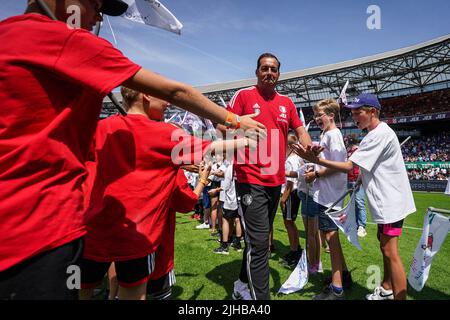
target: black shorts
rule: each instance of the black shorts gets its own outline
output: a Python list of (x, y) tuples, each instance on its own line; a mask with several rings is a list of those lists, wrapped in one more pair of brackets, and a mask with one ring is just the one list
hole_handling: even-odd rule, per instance
[(153, 300), (166, 300), (170, 298), (172, 292), (171, 289), (175, 284), (176, 280), (173, 268), (170, 272), (161, 277), (157, 279), (148, 281), (147, 290), (147, 294), (150, 295)]
[(286, 201), (286, 205), (285, 210), (282, 210), (283, 215), (283, 219), (286, 220), (295, 221), (297, 217), (300, 205), (300, 199), (298, 195), (297, 190), (295, 190), (290, 193), (290, 195)]
[(238, 209), (235, 210), (231, 210), (223, 208), (223, 217), (228, 220), (231, 220), (239, 217)]
[(10, 268), (0, 272), (0, 300), (77, 300), (80, 283), (81, 272), (78, 266), (83, 253), (83, 239), (81, 238), (56, 248), (42, 253), (36, 256), (26, 260)]
[(319, 204), (317, 204), (319, 212), (318, 218), (319, 220), (319, 230), (326, 232), (336, 231), (339, 229), (338, 228), (334, 222), (328, 215), (324, 213), (328, 208)]
[[(155, 254), (154, 253), (141, 258), (124, 261), (120, 261), (114, 262), (119, 285), (126, 288), (140, 285), (148, 281), (149, 278), (154, 269), (155, 259)], [(81, 287), (84, 289), (94, 288), (99, 285), (105, 276), (112, 262), (99, 262), (83, 258), (80, 263), (81, 271)]]
[(211, 181), (210, 185), (210, 189), (220, 188), (219, 187), (221, 186), (221, 182), (219, 181)]

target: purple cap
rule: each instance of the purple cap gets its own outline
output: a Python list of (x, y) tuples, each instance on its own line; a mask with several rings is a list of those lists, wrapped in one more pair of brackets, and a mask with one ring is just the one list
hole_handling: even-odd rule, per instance
[(345, 107), (350, 108), (359, 108), (363, 106), (368, 106), (373, 107), (377, 109), (381, 109), (381, 105), (376, 95), (368, 93), (362, 93), (355, 98), (351, 104), (345, 105)]

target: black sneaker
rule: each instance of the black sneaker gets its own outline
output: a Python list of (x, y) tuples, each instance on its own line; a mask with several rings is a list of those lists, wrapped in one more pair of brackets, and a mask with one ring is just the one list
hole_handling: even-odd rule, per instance
[(219, 254), (227, 255), (229, 254), (228, 245), (229, 244), (222, 243), (221, 246), (213, 251), (214, 253)]
[[(351, 274), (349, 271), (345, 270), (343, 272), (343, 277), (342, 281), (343, 289), (346, 290), (350, 289), (352, 287), (353, 283), (352, 279)], [(324, 286), (327, 287), (331, 284), (332, 280), (331, 276), (330, 276), (326, 278), (324, 282)]]
[(240, 241), (234, 241), (231, 245), (237, 252), (241, 252), (242, 251), (242, 247)]
[(280, 259), (280, 263), (286, 265), (288, 265), (290, 261), (291, 261), (293, 256), (295, 253), (294, 251), (290, 251)]
[(331, 285), (324, 288), (323, 292), (313, 297), (313, 300), (345, 300), (345, 298), (344, 291), (338, 294), (331, 288)]

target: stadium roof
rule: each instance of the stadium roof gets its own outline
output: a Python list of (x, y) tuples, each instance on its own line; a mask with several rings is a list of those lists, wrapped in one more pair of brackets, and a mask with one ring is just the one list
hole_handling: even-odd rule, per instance
[[(373, 92), (382, 97), (415, 93), (437, 89), (450, 88), (450, 34), (412, 46), (366, 57), (302, 70), (282, 73), (280, 77), (277, 89), (280, 93), (287, 95), (299, 106), (309, 106), (316, 101), (326, 98), (333, 97), (337, 98), (346, 81), (350, 81), (348, 96), (356, 95), (362, 92)], [(197, 87), (200, 91), (216, 102), (220, 102), (219, 95), (226, 101), (230, 100), (236, 91), (256, 84), (256, 78)]]
[[(290, 97), (298, 107), (309, 107), (319, 100), (332, 97), (337, 98), (347, 79), (350, 84), (347, 91), (349, 98), (363, 92), (369, 92), (376, 93), (380, 98), (425, 92), (439, 89), (450, 88), (450, 34), (412, 46), (366, 57), (302, 70), (282, 73), (277, 86), (277, 91)], [(226, 101), (230, 100), (237, 90), (257, 84), (256, 78), (248, 79), (196, 87), (210, 99), (221, 105), (221, 98)], [(103, 115), (114, 112), (109, 99), (105, 97)], [(121, 101), (120, 93), (115, 93), (116, 97)]]

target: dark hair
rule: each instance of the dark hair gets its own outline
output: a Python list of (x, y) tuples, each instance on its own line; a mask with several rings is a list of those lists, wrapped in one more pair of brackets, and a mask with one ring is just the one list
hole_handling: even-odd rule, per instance
[(274, 58), (278, 63), (278, 70), (280, 70), (281, 66), (281, 64), (277, 57), (271, 53), (264, 53), (260, 55), (257, 61), (257, 70), (258, 70), (261, 64), (261, 62), (260, 64), (261, 59), (266, 58)]

